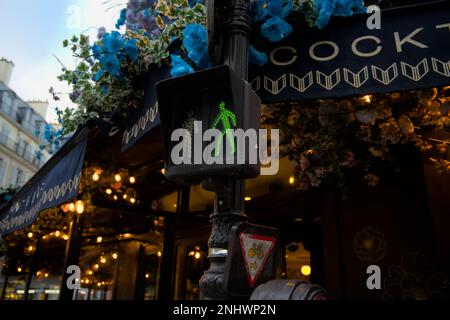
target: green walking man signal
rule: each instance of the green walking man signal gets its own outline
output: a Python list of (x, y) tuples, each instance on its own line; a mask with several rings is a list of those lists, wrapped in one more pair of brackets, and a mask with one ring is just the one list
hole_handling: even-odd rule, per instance
[[(222, 145), (223, 136), (226, 136), (231, 149), (232, 154), (236, 153), (236, 145), (234, 140), (234, 136), (231, 125), (232, 124), (235, 128), (237, 125), (236, 115), (233, 112), (226, 108), (226, 104), (222, 101), (219, 105), (219, 114), (212, 125), (212, 129), (217, 129), (220, 122), (222, 125), (222, 137), (217, 142), (215, 150), (215, 157), (219, 157)], [(232, 121), (230, 125), (230, 120)]]

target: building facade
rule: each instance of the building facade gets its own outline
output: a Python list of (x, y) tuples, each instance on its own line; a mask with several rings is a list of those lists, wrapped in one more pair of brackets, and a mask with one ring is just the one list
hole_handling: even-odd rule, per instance
[(15, 187), (20, 187), (40, 169), (50, 157), (49, 151), (45, 150), (41, 150), (40, 146), (47, 144), (45, 137), (52, 128), (46, 121), (45, 118), (48, 106), (47, 102), (25, 102), (8, 86), (12, 71), (14, 66), (12, 62), (2, 58), (0, 61), (0, 188)]

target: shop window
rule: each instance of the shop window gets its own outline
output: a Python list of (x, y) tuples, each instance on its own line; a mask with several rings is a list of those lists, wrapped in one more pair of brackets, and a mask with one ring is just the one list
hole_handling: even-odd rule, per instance
[(204, 273), (209, 267), (209, 262), (207, 258), (207, 249), (206, 245), (199, 245), (193, 246), (187, 248), (186, 270), (185, 293), (185, 300), (200, 300), (200, 289), (199, 282)]
[(305, 248), (303, 243), (293, 243), (285, 247), (285, 254), (286, 270), (284, 275), (288, 279), (295, 279), (305, 281), (310, 281), (311, 275), (313, 271), (311, 268), (311, 253), (307, 250)]

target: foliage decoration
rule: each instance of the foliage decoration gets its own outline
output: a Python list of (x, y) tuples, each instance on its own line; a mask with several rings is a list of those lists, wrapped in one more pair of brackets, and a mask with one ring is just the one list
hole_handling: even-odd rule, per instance
[(425, 153), (427, 159), (435, 164), (441, 172), (450, 172), (450, 161), (447, 160), (450, 142), (441, 136), (447, 135), (450, 127), (450, 101), (449, 88), (432, 89), (372, 96), (359, 97), (342, 100), (318, 100), (276, 105), (269, 107), (263, 119), (266, 126), (281, 129), (281, 156), (286, 156), (293, 162), (298, 180), (298, 187), (303, 190), (327, 184), (332, 184), (344, 188), (348, 183), (348, 175), (356, 173), (370, 186), (377, 186), (380, 180), (377, 167), (395, 166), (394, 148), (400, 145), (411, 145)]

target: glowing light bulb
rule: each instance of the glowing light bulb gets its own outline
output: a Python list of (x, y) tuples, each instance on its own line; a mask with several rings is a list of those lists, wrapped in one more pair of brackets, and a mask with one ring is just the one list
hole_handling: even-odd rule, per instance
[(30, 232), (27, 234), (28, 238), (33, 238), (33, 236), (34, 236), (32, 232)]
[(162, 252), (160, 250), (157, 254), (158, 257), (161, 257), (162, 256)]
[(128, 195), (126, 194), (125, 195), (124, 193), (123, 198), (125, 201), (128, 197)]
[(116, 182), (120, 182), (122, 179), (121, 175), (120, 174), (116, 174), (115, 176), (115, 180)]
[(92, 267), (96, 270), (98, 270), (100, 266), (97, 264), (96, 264)]
[(301, 273), (305, 276), (310, 276), (312, 271), (310, 266), (309, 265), (305, 265), (301, 267)]
[(245, 197), (245, 201), (248, 202), (252, 200), (252, 198), (250, 197)]
[(22, 268), (20, 267), (18, 267), (17, 270), (20, 274), (22, 272)]
[(75, 212), (75, 210), (76, 208), (74, 203), (70, 203), (69, 206), (69, 211), (71, 212)]
[(372, 99), (372, 96), (370, 95), (365, 95), (364, 97), (363, 95), (363, 100), (367, 103), (371, 103)]
[(106, 264), (107, 260), (105, 259), (107, 258), (101, 257), (100, 261), (102, 264)]
[(80, 201), (77, 201), (75, 205), (76, 207), (76, 212), (79, 214), (83, 214), (85, 209), (84, 202), (82, 200), (78, 200)]
[(103, 239), (102, 237), (97, 237), (96, 241), (98, 242), (96, 243), (100, 243), (104, 240)]
[(136, 183), (136, 178), (133, 176), (132, 175), (129, 179), (129, 182), (132, 184)]
[(47, 278), (49, 277), (49, 273), (45, 273), (44, 277)]
[(118, 259), (118, 254), (117, 253), (113, 253), (112, 256), (112, 257), (114, 260)]
[(96, 171), (92, 176), (92, 180), (96, 182), (99, 181), (100, 177), (100, 176)]
[(150, 274), (148, 272), (145, 276), (146, 279), (149, 279), (150, 278)]
[(161, 171), (161, 174), (165, 175), (165, 169), (161, 169), (160, 173)]
[(110, 189), (106, 189), (106, 193), (109, 195), (113, 194), (112, 193), (112, 190)]
[(116, 202), (118, 200), (118, 196), (116, 195), (115, 194), (113, 198)]
[(199, 260), (201, 257), (201, 253), (200, 252), (196, 252), (194, 258), (195, 256), (195, 259)]
[(295, 182), (295, 178), (294, 177), (290, 177), (289, 180), (289, 184), (293, 185)]
[(136, 203), (136, 199), (135, 198), (131, 198), (130, 201), (130, 203), (135, 204)]
[(56, 231), (55, 233), (55, 237), (60, 237), (61, 233), (60, 231)]

